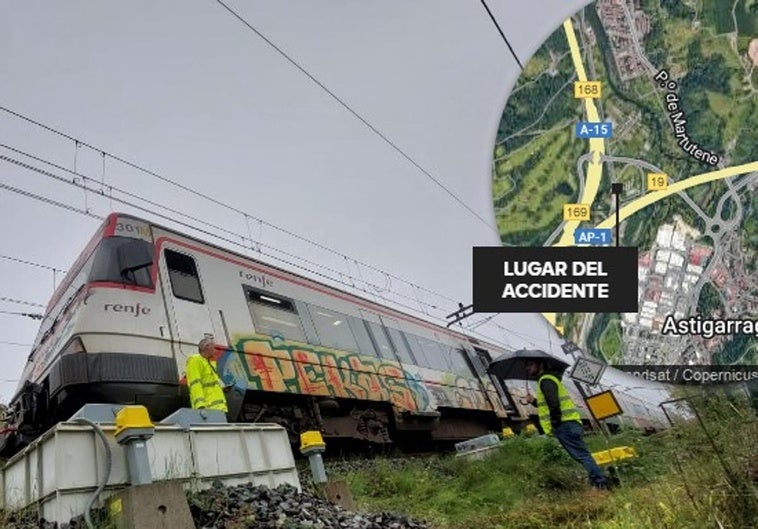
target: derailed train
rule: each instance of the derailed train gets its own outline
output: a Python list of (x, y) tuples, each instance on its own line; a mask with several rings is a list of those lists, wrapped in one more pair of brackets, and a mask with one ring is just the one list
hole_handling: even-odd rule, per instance
[[(0, 453), (7, 455), (17, 451), (57, 421), (65, 420), (86, 402), (144, 404), (157, 421), (188, 403), (185, 373), (186, 358), (197, 352), (197, 343), (205, 334), (213, 334), (216, 343), (219, 374), (234, 387), (229, 394), (230, 419), (248, 422), (276, 422), (286, 427), (294, 443), (302, 430), (320, 429), (326, 441), (348, 440), (380, 445), (430, 446), (435, 443), (464, 440), (509, 426), (519, 429), (536, 411), (520, 404), (524, 389), (511, 388), (486, 373), (486, 364), (506, 351), (499, 347), (284, 270), (207, 243), (130, 215), (112, 213), (107, 217), (57, 289), (48, 306), (0, 436)], [(644, 429), (662, 426), (659, 414), (629, 396), (618, 395), (627, 423)], [(580, 396), (574, 396), (586, 421), (590, 418)]]

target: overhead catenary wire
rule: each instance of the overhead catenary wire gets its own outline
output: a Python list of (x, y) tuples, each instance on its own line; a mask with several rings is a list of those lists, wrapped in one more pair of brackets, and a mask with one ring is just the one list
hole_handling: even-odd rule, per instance
[[(247, 245), (243, 243), (244, 236), (239, 235), (240, 241), (228, 238), (176, 219), (126, 200), (111, 196), (109, 198), (122, 204), (190, 229), (233, 245), (248, 249)], [(288, 260), (276, 255), (259, 250), (259, 254), (269, 257), (294, 268), (308, 272), (316, 276), (336, 283), (345, 287), (350, 287), (354, 286), (344, 280), (329, 276)], [(81, 188), (87, 187), (44, 170), (0, 154), (0, 160), (12, 163), (18, 166), (56, 179), (73, 186)], [(58, 202), (49, 200), (29, 192), (25, 193), (0, 183), (0, 189), (7, 189), (18, 192), (31, 198), (40, 199), (45, 202), (54, 205), (60, 205), (67, 209), (84, 215), (95, 216), (91, 212), (72, 207)], [(290, 258), (294, 258), (337, 274), (341, 277), (342, 273), (309, 260), (271, 246), (258, 243), (260, 248), (268, 248)], [(388, 298), (378, 293), (383, 289), (370, 283), (365, 283), (377, 290), (372, 293), (386, 303), (393, 303), (398, 306), (415, 312), (415, 307)], [(392, 292), (395, 296), (412, 301), (417, 301), (413, 298), (397, 292)], [(428, 305), (436, 310), (442, 310), (434, 305)], [(88, 189), (89, 192), (97, 192), (92, 189)], [(82, 178), (87, 178), (82, 175), (78, 176)]]
[(340, 105), (362, 123), (423, 174), (492, 231), (498, 232), (497, 228), (485, 219), (441, 182), (425, 169), (401, 148), (326, 86), (282, 49), (274, 43), (234, 10), (221, 0), (216, 0), (222, 7), (275, 50), (290, 63), (317, 85)]
[[(229, 239), (189, 224), (178, 221), (172, 218), (120, 199), (112, 198), (117, 201), (129, 206), (171, 221), (188, 228), (231, 244), (248, 249), (243, 243)], [(57, 201), (51, 200), (29, 192), (21, 192), (22, 195), (57, 207), (61, 207), (71, 212), (103, 220), (102, 217)], [(307, 271), (317, 276), (347, 287), (347, 283), (314, 271), (267, 252), (259, 251), (261, 255), (275, 259), (294, 268)], [(386, 303), (391, 303), (402, 308), (414, 312), (418, 310), (413, 306), (409, 305), (374, 294)], [(0, 311), (0, 314), (5, 314), (29, 317), (33, 319), (42, 319), (43, 315), (17, 312)], [(500, 340), (492, 336), (476, 331), (467, 331), (472, 335), (488, 340), (499, 344)], [(15, 192), (20, 191), (0, 183), (0, 189), (7, 189)], [(44, 173), (47, 172), (28, 165), (27, 169)], [(417, 302), (418, 300), (398, 293), (393, 294)], [(438, 306), (428, 305), (432, 308), (440, 310)], [(89, 192), (97, 193), (92, 188)], [(274, 248), (274, 250), (287, 254)], [(293, 257), (301, 259), (298, 255)]]
[[(0, 105), (0, 111), (4, 112), (15, 117), (49, 132), (73, 142), (77, 149), (85, 147), (99, 153), (103, 156), (111, 159), (133, 169), (212, 203), (225, 209), (239, 214), (248, 219), (252, 219), (260, 224), (309, 244), (315, 247), (341, 257), (348, 258), (367, 269), (383, 274), (388, 277), (418, 288), (423, 291), (456, 304), (458, 301), (433, 291), (396, 275), (387, 272), (367, 263), (355, 259), (313, 240), (278, 226), (221, 201), (205, 193), (199, 191), (142, 166), (68, 134), (25, 115)], [(18, 149), (10, 149), (18, 153)], [(107, 188), (113, 187), (105, 184)]]
[[(225, 242), (247, 249), (245, 244), (213, 233), (150, 210), (126, 201), (114, 199), (121, 203), (150, 214), (178, 224), (186, 228), (191, 229)], [(336, 283), (345, 287), (350, 287), (351, 284), (343, 280), (321, 273), (268, 252), (258, 251), (262, 256), (269, 257), (296, 269), (308, 272), (316, 276)], [(380, 294), (374, 294), (386, 303), (393, 303), (400, 307), (414, 311), (414, 307), (388, 298)], [(260, 246), (268, 248), (281, 253), (286, 256), (299, 259), (311, 264), (318, 266), (318, 264), (290, 253), (265, 245)], [(393, 294), (404, 299), (413, 299), (400, 293), (393, 292)], [(341, 274), (339, 272), (329, 268), (321, 266), (321, 268)], [(86, 214), (83, 210), (77, 213)], [(438, 306), (434, 308), (439, 310)]]
[[(421, 292), (425, 292), (451, 303), (458, 303), (454, 299), (363, 262), (345, 255), (324, 245), (263, 220), (224, 203), (206, 194), (176, 182), (166, 177), (90, 144), (86, 142), (0, 105), (0, 110), (75, 143), (76, 149), (87, 148), (96, 151), (104, 158), (109, 158), (134, 169), (243, 216), (247, 224), (250, 218), (254, 220), (262, 227), (266, 226), (318, 248), (356, 263), (360, 276), (360, 267), (380, 273), (387, 281), (387, 287), (378, 287), (360, 277), (359, 281), (365, 285), (360, 290), (385, 302), (391, 302), (402, 308), (415, 312), (418, 308), (388, 298), (379, 294), (389, 288), (393, 279), (412, 287)], [(104, 183), (104, 175), (100, 175), (99, 181), (71, 171), (56, 164), (4, 144), (5, 148), (72, 174), (83, 180), (84, 184), (76, 186), (113, 201), (112, 192), (115, 188)], [(97, 219), (104, 218), (91, 212), (88, 205), (84, 210), (26, 191), (20, 190), (4, 184), (0, 184), (0, 189), (5, 189), (37, 200)], [(166, 216), (121, 199), (121, 203), (152, 214), (204, 234), (248, 249), (246, 245), (240, 243)], [(257, 241), (258, 253), (348, 287), (352, 285), (293, 263), (275, 255), (261, 252), (262, 244)], [(323, 265), (277, 249), (271, 245), (269, 249), (327, 270)], [(72, 185), (77, 183), (29, 165), (28, 169), (43, 173)], [(151, 202), (161, 209), (171, 209), (126, 191), (118, 190), (124, 194), (144, 201)], [(419, 303), (418, 296), (409, 297), (393, 290), (392, 294), (409, 301)], [(498, 338), (474, 331), (468, 332), (491, 341), (500, 342)], [(93, 186), (87, 187), (85, 178), (103, 187), (99, 191)], [(177, 212), (183, 216), (191, 218), (207, 225), (211, 223)], [(442, 310), (439, 306), (426, 302), (429, 309)], [(247, 238), (243, 235), (229, 232), (243, 241)], [(110, 196), (105, 195), (105, 188), (111, 190)], [(250, 249), (255, 243), (250, 236)], [(210, 224), (216, 229), (230, 231)], [(434, 316), (422, 310), (426, 316)], [(372, 289), (367, 291), (366, 286)]]
[[(221, 227), (175, 209), (164, 206), (156, 202), (112, 186), (108, 186), (110, 190), (122, 193), (127, 196), (184, 217), (237, 238), (240, 240), (231, 239), (165, 215), (118, 197), (114, 197), (111, 192), (109, 199), (134, 208), (226, 242), (248, 249), (245, 243), (245, 235)], [(76, 178), (70, 179), (13, 158), (0, 154), (0, 160), (43, 175), (69, 185), (83, 189), (91, 193), (100, 194), (94, 189), (86, 186), (86, 180), (93, 180), (86, 176), (39, 157), (4, 144), (0, 143), (0, 147), (7, 149), (70, 174)], [(280, 253), (291, 259), (297, 259), (311, 265), (325, 270), (342, 277), (344, 273), (296, 255), (258, 242), (258, 253), (278, 260), (328, 279), (347, 287), (356, 287), (352, 282), (348, 282), (324, 275), (305, 267), (300, 266), (269, 253), (262, 253), (262, 247)], [(389, 288), (375, 285), (362, 278), (359, 280), (374, 290), (370, 292), (363, 288), (364, 292), (373, 294), (386, 302), (392, 301), (378, 293), (389, 290)], [(408, 301), (419, 301), (415, 298), (393, 290), (392, 294)], [(442, 311), (441, 307), (427, 302), (426, 305), (431, 309)], [(401, 305), (405, 308), (415, 310), (411, 305)], [(400, 280), (411, 286), (417, 286), (412, 283)], [(445, 299), (443, 295), (434, 293), (439, 297)], [(385, 277), (390, 277), (388, 273), (384, 273)], [(76, 181), (81, 178), (82, 184)]]
[(43, 202), (47, 204), (51, 205), (98, 219), (103, 221), (103, 217), (70, 205), (24, 190), (2, 183), (0, 183), (0, 189), (1, 189)]
[(33, 302), (11, 298), (5, 297), (0, 297), (0, 301), (29, 306), (43, 308), (45, 308), (45, 305)]
[(524, 66), (516, 54), (514, 49), (504, 33), (496, 19), (492, 13), (485, 0), (480, 0), (483, 6), (487, 12), (491, 20), (495, 26), (509, 50), (514, 59), (522, 71), (524, 70)]
[(484, 317), (478, 321), (474, 321), (463, 327), (468, 331), (471, 332), (483, 325), (489, 323), (503, 332), (511, 335), (532, 346), (539, 348), (543, 348), (546, 344), (549, 345), (548, 350), (552, 351), (552, 341), (548, 336), (548, 340), (544, 341), (540, 337), (513, 330), (493, 321), (496, 317), (502, 315), (499, 313), (495, 313)]
[(26, 265), (44, 269), (62, 273), (66, 274), (66, 270), (38, 263), (33, 261), (10, 256), (4, 255), (0, 255), (0, 259), (2, 259), (13, 262)]
[(44, 317), (40, 314), (34, 313), (29, 313), (19, 312), (0, 310), (0, 314), (7, 315), (27, 317), (37, 320), (40, 320)]

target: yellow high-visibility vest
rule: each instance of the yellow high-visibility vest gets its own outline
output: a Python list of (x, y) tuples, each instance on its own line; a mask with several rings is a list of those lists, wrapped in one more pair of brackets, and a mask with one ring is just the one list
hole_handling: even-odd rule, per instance
[(207, 409), (220, 410), (226, 413), (228, 411), (226, 398), (219, 378), (216, 369), (216, 361), (205, 359), (201, 354), (196, 354), (189, 357), (187, 361), (187, 382), (189, 390), (191, 405), (193, 409), (203, 408)]
[(550, 419), (550, 411), (542, 392), (540, 385), (543, 379), (548, 379), (556, 383), (558, 390), (558, 395), (560, 406), (562, 422), (577, 421), (581, 423), (581, 417), (562, 382), (554, 375), (544, 374), (539, 379), (537, 385), (537, 406), (539, 421), (542, 428), (545, 434), (550, 435), (552, 431), (552, 425)]

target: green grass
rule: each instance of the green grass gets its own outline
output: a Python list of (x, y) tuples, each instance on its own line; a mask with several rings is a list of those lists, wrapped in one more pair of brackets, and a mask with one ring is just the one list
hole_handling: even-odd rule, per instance
[[(748, 400), (714, 388), (708, 395), (695, 397), (690, 401), (702, 424), (694, 418), (660, 433), (645, 437), (635, 430), (625, 429), (608, 439), (598, 433), (584, 436), (591, 452), (605, 450), (609, 446), (633, 446), (638, 455), (617, 464), (621, 482), (606, 498), (593, 494), (587, 485), (584, 469), (571, 459), (553, 438), (524, 436), (507, 439), (488, 459), (470, 460), (443, 455), (402, 460), (373, 459), (341, 466), (335, 465), (327, 472), (331, 480), (346, 480), (360, 512), (392, 511), (427, 520), (434, 529), (492, 528), (497, 529), (692, 529), (712, 528), (735, 529), (749, 528), (758, 517), (758, 421), (755, 413), (758, 402), (754, 394), (752, 408)], [(0, 511), (0, 528), (15, 529), (18, 516), (4, 515)], [(30, 511), (22, 517), (34, 522), (35, 514)], [(309, 488), (307, 476), (301, 475), (304, 488)], [(96, 527), (106, 529), (106, 522), (99, 521)]]
[[(740, 34), (746, 34), (750, 36), (755, 36), (758, 31), (758, 11), (753, 0), (743, 0), (737, 5), (736, 14), (738, 26), (738, 30)], [(750, 7), (754, 8), (751, 11)]]
[[(730, 466), (730, 478), (724, 471), (708, 437), (695, 421), (665, 432), (646, 437), (630, 429), (611, 437), (610, 446), (634, 446), (639, 457), (621, 462), (618, 466), (621, 484), (605, 499), (590, 492), (583, 468), (570, 459), (554, 439), (542, 437), (519, 437), (505, 441), (495, 454), (484, 460), (470, 461), (450, 456), (411, 461), (400, 466), (379, 460), (367, 468), (338, 478), (346, 479), (361, 510), (374, 511), (381, 510), (398, 511), (426, 520), (436, 529), (459, 529), (477, 527), (519, 529), (537, 529), (559, 527), (570, 529), (667, 529), (718, 527), (733, 529), (745, 527), (758, 512), (758, 464), (755, 459), (758, 425), (754, 416), (741, 407), (739, 414), (732, 413), (732, 404), (720, 398), (715, 402), (718, 413), (699, 409), (722, 459)], [(586, 439), (591, 451), (607, 449), (607, 441), (602, 435), (588, 435)]]
[(614, 364), (619, 362), (622, 351), (622, 340), (623, 338), (620, 325), (620, 320), (614, 318), (609, 321), (599, 339), (599, 347), (603, 356), (609, 363)]
[(728, 96), (710, 91), (707, 91), (707, 94), (710, 107), (715, 113), (725, 118), (729, 117), (734, 106), (733, 101)]
[(525, 68), (522, 74), (522, 79), (530, 79), (536, 77), (549, 67), (549, 61), (547, 57), (540, 55), (536, 55), (530, 60), (526, 63)]
[(724, 0), (704, 0), (704, 4), (703, 19), (706, 24), (713, 26), (718, 34), (730, 32), (734, 30), (734, 26), (730, 9), (724, 8)]
[[(586, 145), (572, 137), (572, 129), (568, 127), (547, 132), (511, 154), (508, 158), (496, 165), (496, 178), (493, 184), (493, 193), (496, 203), (501, 199), (503, 208), (498, 216), (499, 231), (505, 240), (522, 232), (526, 226), (535, 231), (545, 231), (538, 238), (545, 238), (561, 218), (563, 204), (576, 200), (577, 184), (573, 172), (568, 170), (568, 164), (586, 151)], [(567, 184), (572, 193), (568, 195), (555, 191), (561, 183)], [(520, 241), (512, 240), (514, 244)]]

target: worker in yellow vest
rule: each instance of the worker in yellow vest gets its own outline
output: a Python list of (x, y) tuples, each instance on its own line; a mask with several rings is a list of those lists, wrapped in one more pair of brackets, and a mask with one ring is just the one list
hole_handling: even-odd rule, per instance
[(590, 453), (583, 439), (583, 428), (580, 416), (565, 387), (558, 376), (548, 373), (545, 369), (545, 362), (541, 360), (527, 360), (525, 364), (526, 370), (530, 377), (537, 377), (537, 397), (529, 396), (532, 404), (537, 407), (539, 422), (545, 434), (554, 436), (573, 459), (582, 464), (588, 473), (590, 484), (597, 489), (607, 489), (607, 481), (603, 472)]
[(218, 410), (228, 413), (227, 402), (225, 394), (227, 390), (222, 383), (216, 369), (216, 362), (212, 358), (215, 352), (215, 346), (213, 337), (207, 336), (198, 343), (199, 353), (189, 357), (187, 361), (187, 381), (192, 409), (205, 409)]

